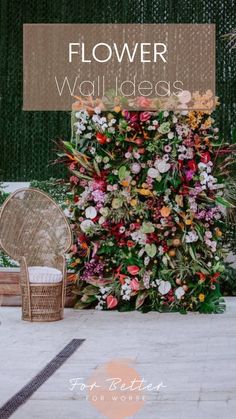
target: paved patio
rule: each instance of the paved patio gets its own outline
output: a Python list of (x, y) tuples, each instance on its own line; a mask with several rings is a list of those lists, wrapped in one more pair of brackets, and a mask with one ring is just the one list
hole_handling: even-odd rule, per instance
[(135, 360), (135, 368), (145, 380), (156, 385), (162, 382), (166, 387), (160, 389), (158, 394), (149, 393), (142, 409), (133, 418), (140, 419), (234, 419), (236, 410), (236, 298), (226, 298), (227, 310), (224, 314), (210, 315), (189, 314), (185, 316), (177, 314), (142, 313), (136, 312), (128, 313), (66, 310), (64, 321), (49, 323), (29, 323), (20, 321), (20, 308), (0, 307), (0, 406), (16, 393), (32, 378), (73, 338), (82, 338), (87, 339), (82, 345), (54, 375), (22, 406), (13, 414), (12, 418), (19, 419), (45, 418), (56, 419), (66, 418), (99, 419), (105, 418), (89, 402), (70, 389), (70, 378), (83, 377), (84, 381), (102, 364), (117, 358), (131, 358)]

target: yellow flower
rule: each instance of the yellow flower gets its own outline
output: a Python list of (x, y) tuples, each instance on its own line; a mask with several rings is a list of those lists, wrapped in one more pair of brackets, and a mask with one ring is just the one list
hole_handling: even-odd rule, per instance
[(137, 192), (141, 195), (145, 196), (152, 195), (152, 192), (148, 189), (137, 189)]
[(205, 298), (205, 295), (202, 293), (200, 293), (198, 297), (200, 302), (204, 302)]
[(192, 224), (192, 220), (191, 219), (187, 219), (186, 221), (185, 219), (185, 224), (187, 225), (191, 225)]
[(130, 204), (133, 208), (134, 207), (137, 205), (137, 200), (136, 199), (132, 199), (130, 202)]

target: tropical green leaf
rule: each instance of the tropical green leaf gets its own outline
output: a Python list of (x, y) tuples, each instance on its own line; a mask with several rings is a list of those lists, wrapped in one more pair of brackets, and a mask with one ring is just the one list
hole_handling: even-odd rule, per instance
[(145, 246), (145, 250), (148, 256), (152, 258), (153, 257), (156, 255), (157, 251), (156, 245), (154, 244), (146, 244)]

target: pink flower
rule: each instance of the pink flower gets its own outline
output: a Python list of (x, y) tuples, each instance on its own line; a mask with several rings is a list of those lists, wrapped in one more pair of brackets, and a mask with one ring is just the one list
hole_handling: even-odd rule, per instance
[(75, 184), (76, 186), (78, 184), (79, 180), (76, 176), (71, 176), (70, 178), (70, 182)]
[(93, 189), (94, 190), (98, 189), (103, 190), (105, 190), (106, 186), (106, 182), (102, 179), (95, 179), (92, 181), (92, 185), (91, 185)]
[(150, 119), (151, 115), (151, 113), (149, 112), (141, 112), (140, 115), (140, 119), (143, 123), (144, 122)]
[(130, 112), (126, 110), (127, 111), (123, 111), (125, 112), (123, 113), (125, 118), (128, 120), (130, 119)]
[(188, 181), (192, 180), (194, 173), (192, 170), (187, 170), (185, 176), (186, 174), (186, 180)]
[(139, 284), (138, 280), (134, 278), (134, 279), (131, 280), (130, 284), (132, 291), (138, 291), (139, 289)]
[(171, 152), (172, 148), (170, 145), (165, 145), (164, 150), (167, 154), (168, 153)]
[(111, 309), (117, 306), (118, 302), (117, 298), (111, 295), (109, 295), (106, 300), (107, 306), (107, 308)]

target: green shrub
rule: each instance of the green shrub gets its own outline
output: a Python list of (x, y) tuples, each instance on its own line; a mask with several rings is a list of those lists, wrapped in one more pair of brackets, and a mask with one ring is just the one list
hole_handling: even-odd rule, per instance
[(63, 181), (58, 181), (54, 178), (50, 178), (49, 180), (44, 181), (40, 181), (34, 180), (30, 182), (30, 187), (34, 188), (39, 189), (47, 193), (61, 206), (66, 199), (66, 197), (69, 187), (68, 189), (68, 184), (67, 184)]

